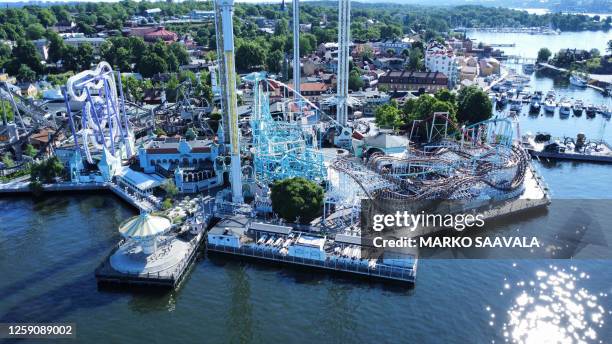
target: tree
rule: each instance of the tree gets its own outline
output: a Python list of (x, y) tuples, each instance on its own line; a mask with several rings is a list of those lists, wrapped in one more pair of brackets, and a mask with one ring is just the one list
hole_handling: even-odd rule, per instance
[(92, 45), (87, 43), (80, 45), (77, 49), (77, 62), (79, 70), (84, 70), (90, 68), (94, 58), (94, 51)]
[(173, 198), (177, 195), (179, 191), (175, 184), (173, 179), (168, 179), (163, 183), (162, 188), (168, 197)]
[(36, 40), (42, 38), (45, 33), (45, 29), (41, 24), (37, 23), (29, 24), (26, 28), (26, 34), (28, 39), (32, 40)]
[(31, 168), (30, 174), (33, 181), (43, 182), (48, 183), (54, 182), (55, 178), (62, 176), (64, 171), (64, 166), (60, 160), (55, 155), (45, 161), (38, 163), (34, 163)]
[(359, 90), (364, 86), (364, 82), (361, 78), (359, 71), (355, 69), (352, 69), (349, 75), (348, 88), (353, 91), (357, 91)]
[(540, 62), (547, 62), (550, 58), (552, 54), (552, 52), (547, 48), (541, 48), (538, 52), (537, 61)]
[(24, 154), (28, 156), (33, 157), (37, 154), (37, 150), (30, 144), (27, 144), (24, 150)]
[(141, 61), (138, 66), (138, 71), (145, 77), (151, 77), (158, 73), (163, 73), (167, 72), (168, 68), (165, 60), (156, 54), (152, 53), (148, 53), (143, 56)]
[(289, 27), (288, 22), (286, 19), (282, 18), (276, 22), (275, 30), (274, 28), (274, 34), (278, 36), (284, 36), (288, 34), (289, 32)]
[(309, 223), (316, 218), (321, 215), (324, 197), (324, 192), (321, 186), (304, 178), (298, 177), (296, 178), (291, 178), (278, 181), (272, 184), (271, 191), (272, 210), (285, 220), (292, 222), (299, 220), (300, 223)]
[(32, 82), (36, 80), (36, 74), (31, 68), (24, 64), (20, 66), (17, 75), (17, 79), (21, 81), (28, 82)]
[(402, 114), (399, 108), (396, 107), (395, 104), (383, 104), (385, 105), (378, 106), (375, 111), (375, 123), (380, 127), (391, 127), (395, 128), (403, 124), (402, 119)]
[(236, 50), (236, 66), (238, 70), (243, 71), (248, 71), (255, 67), (264, 65), (265, 61), (265, 51), (262, 46), (259, 45), (254, 42), (246, 41), (247, 42), (242, 42)]
[(197, 136), (193, 128), (190, 127), (186, 132), (185, 135), (186, 140), (190, 141), (195, 140)]
[(275, 73), (279, 73), (282, 69), (282, 63), (284, 58), (284, 54), (280, 51), (279, 50), (275, 50), (267, 56), (266, 61), (267, 68), (270, 72)]
[(418, 71), (422, 69), (424, 65), (423, 60), (423, 54), (421, 50), (417, 47), (412, 47), (409, 54), (408, 66), (409, 70), (414, 71)]
[(64, 55), (65, 49), (65, 44), (62, 38), (55, 32), (49, 30), (47, 33), (47, 38), (49, 42), (48, 57), (51, 62), (56, 62), (62, 59)]
[(460, 123), (473, 124), (490, 118), (492, 114), (492, 102), (486, 93), (477, 86), (469, 86), (460, 90), (457, 98), (458, 108), (457, 118)]

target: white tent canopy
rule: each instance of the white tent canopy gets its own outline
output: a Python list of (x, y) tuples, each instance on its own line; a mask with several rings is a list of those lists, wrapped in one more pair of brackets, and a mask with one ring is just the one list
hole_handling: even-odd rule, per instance
[(119, 230), (120, 234), (126, 238), (141, 239), (147, 239), (166, 232), (171, 226), (171, 222), (168, 218), (164, 217), (151, 215), (147, 213), (143, 213), (138, 216), (132, 217), (122, 224), (120, 225)]

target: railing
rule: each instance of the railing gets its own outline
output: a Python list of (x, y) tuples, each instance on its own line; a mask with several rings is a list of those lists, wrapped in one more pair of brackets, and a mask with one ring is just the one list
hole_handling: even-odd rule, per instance
[(377, 264), (375, 268), (372, 268), (368, 265), (360, 264), (361, 260), (355, 260), (355, 264), (348, 260), (337, 260), (327, 259), (323, 261), (279, 254), (274, 251), (247, 246), (243, 246), (239, 248), (208, 243), (208, 249), (214, 251), (259, 258), (280, 262), (284, 262), (339, 271), (350, 272), (381, 278), (414, 282), (416, 277), (416, 270), (414, 267), (406, 268)]

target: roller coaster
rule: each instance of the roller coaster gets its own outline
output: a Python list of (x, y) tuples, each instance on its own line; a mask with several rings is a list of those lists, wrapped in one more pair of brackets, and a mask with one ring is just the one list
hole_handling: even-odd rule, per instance
[[(389, 204), (406, 204), (411, 201), (438, 200), (505, 199), (518, 196), (524, 188), (523, 184), (529, 161), (528, 155), (513, 138), (513, 122), (506, 118), (496, 118), (460, 128), (447, 117), (436, 115), (415, 125), (428, 127), (425, 143), (412, 142), (404, 154), (400, 156), (390, 156), (377, 152), (370, 155), (365, 163), (356, 159), (338, 158), (333, 161), (330, 166), (336, 177), (331, 179), (330, 188), (326, 202), (333, 206), (335, 211), (342, 208), (358, 206), (356, 199), (370, 199), (380, 205)], [(445, 131), (449, 128), (456, 129), (449, 134)], [(418, 128), (411, 131), (413, 135)], [(440, 122), (443, 117), (446, 123)], [(432, 134), (437, 130), (437, 135)]]
[[(252, 112), (250, 120), (252, 139), (253, 173), (256, 181), (267, 183), (281, 179), (295, 177), (301, 177), (321, 182), (326, 178), (326, 169), (323, 163), (323, 157), (319, 149), (319, 141), (316, 128), (311, 125), (307, 125), (302, 121), (278, 121), (273, 118), (270, 112), (268, 90), (270, 80), (266, 79), (265, 73), (253, 73), (243, 78), (253, 86), (253, 95)], [(304, 107), (300, 111), (302, 115), (307, 114), (316, 116), (317, 109)], [(302, 104), (307, 104), (305, 100)]]

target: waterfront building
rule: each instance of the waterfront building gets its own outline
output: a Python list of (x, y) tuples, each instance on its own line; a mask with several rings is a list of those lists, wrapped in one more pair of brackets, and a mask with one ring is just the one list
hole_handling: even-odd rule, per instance
[(425, 53), (425, 66), (428, 71), (433, 72), (440, 72), (448, 77), (448, 87), (453, 88), (459, 80), (460, 69), (455, 55), (453, 49), (437, 41), (432, 41), (427, 46)]
[(399, 71), (387, 71), (384, 75), (379, 77), (378, 83), (379, 87), (384, 85), (389, 90), (395, 91), (406, 90), (413, 90), (427, 92), (435, 92), (440, 89), (447, 88), (449, 83), (447, 76), (445, 74), (438, 72), (421, 72)]
[(173, 177), (176, 185), (179, 191), (187, 193), (196, 192), (218, 186), (222, 184), (222, 174), (218, 172), (215, 165), (215, 161), (218, 155), (218, 145), (209, 140), (195, 140), (189, 141), (182, 139), (175, 139), (168, 138), (153, 140), (147, 145), (139, 150), (139, 159), (140, 167), (147, 173), (156, 173), (166, 177)]

